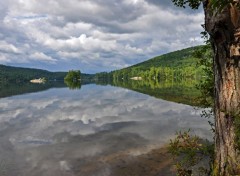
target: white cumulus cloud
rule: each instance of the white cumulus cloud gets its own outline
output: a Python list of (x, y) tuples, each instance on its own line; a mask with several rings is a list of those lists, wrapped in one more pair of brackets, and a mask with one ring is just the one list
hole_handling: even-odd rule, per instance
[[(182, 9), (173, 6), (173, 4), (167, 0), (160, 1), (152, 0), (97, 0), (71, 0), (67, 1), (61, 0), (43, 0), (39, 1), (25, 0), (5, 0), (0, 8), (0, 50), (1, 56), (0, 63), (6, 63), (17, 66), (20, 63), (25, 63), (25, 66), (44, 68), (51, 70), (60, 70), (79, 69), (85, 72), (91, 72), (108, 71), (125, 67), (148, 59), (152, 57), (172, 51), (204, 43), (199, 38), (202, 30), (201, 25), (204, 21), (204, 15), (202, 10), (194, 11)], [(45, 63), (45, 65), (40, 64), (40, 62)]]
[(34, 60), (46, 62), (54, 63), (58, 60), (52, 58), (51, 56), (47, 56), (47, 55), (41, 52), (36, 52), (32, 54), (31, 53), (30, 58), (32, 58)]
[(19, 49), (15, 46), (12, 44), (10, 44), (4, 41), (0, 41), (0, 51), (3, 52), (16, 54), (21, 53)]

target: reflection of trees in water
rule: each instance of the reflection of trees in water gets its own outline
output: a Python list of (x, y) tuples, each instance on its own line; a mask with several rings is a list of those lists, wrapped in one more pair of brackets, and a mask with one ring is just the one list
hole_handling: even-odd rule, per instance
[(70, 70), (66, 76), (65, 75), (64, 82), (69, 88), (70, 89), (74, 90), (75, 89), (80, 89), (81, 87), (81, 74), (80, 70)]
[(68, 87), (68, 88), (72, 90), (77, 89), (81, 89), (81, 82), (80, 81), (76, 81), (72, 80), (73, 81), (68, 80), (64, 80), (64, 82)]
[(145, 87), (149, 88), (150, 89), (154, 89), (169, 88), (180, 87), (187, 88), (187, 87), (191, 88), (195, 87), (195, 86), (197, 82), (195, 79), (168, 79), (162, 80), (146, 79), (148, 80), (144, 79), (146, 80), (137, 80), (139, 81), (131, 80), (120, 80), (122, 81), (114, 80), (113, 83), (114, 85), (127, 86), (131, 86), (132, 88)]
[(43, 91), (52, 88), (57, 88), (66, 87), (66, 86), (63, 82), (63, 81), (49, 81), (44, 84), (33, 84), (29, 82), (30, 83), (10, 83), (0, 84), (0, 98), (16, 95), (20, 95), (21, 94), (34, 92)]
[[(196, 86), (197, 80), (193, 79), (165, 79), (164, 81), (160, 81), (151, 79), (143, 80), (128, 80), (130, 79), (122, 80), (118, 80), (114, 79), (113, 82), (109, 82), (110, 85), (126, 88), (132, 90), (152, 96), (166, 100), (170, 101), (192, 105), (198, 105), (197, 98), (199, 95), (199, 90), (196, 89)], [(106, 85), (106, 81), (101, 84)], [(98, 82), (99, 85), (102, 82)]]

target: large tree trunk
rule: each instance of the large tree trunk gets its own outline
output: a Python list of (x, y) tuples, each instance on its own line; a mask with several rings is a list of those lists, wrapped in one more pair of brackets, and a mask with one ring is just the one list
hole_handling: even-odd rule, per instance
[(214, 167), (215, 175), (223, 176), (232, 175), (240, 175), (240, 158), (239, 147), (236, 142), (237, 138), (236, 131), (240, 129), (235, 128), (237, 124), (236, 118), (240, 118), (239, 109), (240, 111), (240, 30), (239, 9), (232, 5), (231, 4), (221, 12), (216, 13), (212, 13), (206, 0), (204, 4), (205, 16), (205, 26), (207, 31), (210, 35), (212, 44), (214, 51), (214, 63), (215, 85), (215, 105), (214, 109), (215, 117), (215, 154)]

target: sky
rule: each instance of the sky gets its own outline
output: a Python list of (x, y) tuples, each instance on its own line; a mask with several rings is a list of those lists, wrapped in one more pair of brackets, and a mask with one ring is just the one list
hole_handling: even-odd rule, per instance
[(197, 45), (204, 44), (200, 34), (203, 30), (201, 26), (204, 22), (204, 14), (202, 8), (196, 11), (189, 9), (182, 9), (174, 6), (170, 0), (67, 0), (2, 0), (0, 3), (0, 64), (15, 66), (45, 69), (51, 71), (66, 71), (74, 69), (78, 69), (85, 73), (93, 73), (120, 69), (149, 59), (153, 57), (173, 51)]

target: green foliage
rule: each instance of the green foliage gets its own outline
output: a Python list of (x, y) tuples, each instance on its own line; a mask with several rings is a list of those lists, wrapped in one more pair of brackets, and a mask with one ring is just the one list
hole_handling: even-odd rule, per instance
[(23, 68), (15, 67), (0, 65), (0, 84), (12, 82), (13, 83), (25, 82), (29, 82), (30, 80), (43, 77), (50, 81), (53, 80), (63, 80), (66, 74), (66, 72), (51, 72), (44, 70), (39, 69)]
[[(49, 81), (55, 81), (55, 80), (59, 81), (63, 81), (65, 76), (67, 75), (67, 72), (52, 72), (44, 70), (38, 69), (26, 68), (14, 67), (2, 65), (0, 65), (0, 85), (2, 84), (9, 83), (13, 83), (28, 82), (33, 79), (44, 78)], [(81, 74), (81, 80), (85, 81), (83, 82), (88, 82), (93, 80), (94, 76), (95, 75), (87, 74)]]
[(185, 8), (187, 6), (191, 7), (193, 9), (198, 9), (202, 1), (203, 0), (173, 0), (171, 1), (175, 4), (174, 5)]
[(202, 166), (201, 163), (203, 161), (210, 157), (211, 161), (213, 156), (214, 151), (213, 144), (209, 143), (211, 142), (201, 140), (198, 136), (192, 135), (190, 134), (190, 130), (183, 132), (179, 131), (176, 135), (175, 139), (170, 141), (169, 150), (170, 153), (175, 157), (177, 161), (176, 163), (177, 175), (180, 176), (191, 176), (193, 172), (193, 170), (197, 170), (200, 175), (209, 175), (210, 171), (211, 165), (207, 167)]
[(64, 78), (65, 81), (80, 81), (81, 77), (81, 73), (80, 70), (75, 70), (77, 71), (73, 70), (70, 70)]
[(64, 82), (68, 87), (68, 88), (72, 90), (76, 89), (80, 89), (81, 87), (81, 82), (79, 81), (75, 81), (67, 80), (68, 79), (64, 80)]
[[(103, 84), (113, 84), (113, 85), (127, 88), (150, 95), (154, 96), (158, 98), (166, 99), (171, 101), (184, 103), (186, 104), (200, 106), (200, 103), (203, 103), (204, 97), (202, 101), (197, 100), (193, 100), (198, 96), (200, 97), (199, 91), (194, 88), (194, 84), (198, 82), (203, 79), (203, 84), (199, 84), (198, 88), (199, 88), (203, 95), (206, 95), (206, 90), (202, 89), (206, 87), (212, 90), (208, 85), (211, 85), (212, 87), (210, 80), (212, 80), (209, 67), (211, 64), (210, 60), (205, 60), (206, 57), (207, 59), (210, 52), (209, 46), (201, 46), (193, 47), (173, 52), (160, 56), (151, 59), (124, 69), (113, 71), (109, 73), (105, 72), (95, 74), (95, 80)], [(130, 79), (134, 77), (140, 77), (143, 79), (136, 81)], [(200, 107), (210, 107), (205, 104)], [(209, 91), (207, 95), (213, 93)], [(204, 83), (209, 83), (207, 85)]]
[[(212, 9), (213, 12), (217, 12), (218, 13), (223, 11), (223, 9), (231, 4), (234, 4), (235, 2), (235, 0), (212, 0), (208, 1), (205, 1), (208, 3), (208, 7)], [(173, 4), (179, 7), (186, 8), (186, 6), (188, 6), (193, 9), (198, 9), (202, 1), (203, 0), (172, 0)], [(239, 4), (238, 5), (239, 7)]]
[(81, 87), (81, 74), (80, 70), (70, 70), (67, 74), (64, 79), (64, 83), (71, 89), (80, 89)]
[(198, 46), (196, 47), (192, 47), (177, 51), (176, 51), (159, 56), (153, 58), (141, 63), (137, 64), (133, 66), (129, 67), (129, 69), (142, 70), (148, 70), (152, 67), (166, 67), (179, 68), (195, 66), (195, 64), (197, 60), (196, 58), (192, 57), (192, 53), (198, 48), (200, 48), (203, 46)]
[(234, 0), (211, 0), (210, 4), (209, 5), (212, 9), (213, 10), (217, 12), (217, 13), (222, 12), (225, 7), (226, 7), (230, 4), (234, 4)]
[(75, 70), (77, 71), (73, 70), (70, 70), (64, 78), (65, 81), (74, 82), (80, 81), (81, 77), (81, 73), (80, 70)]
[(192, 56), (193, 52), (197, 49), (203, 47), (201, 46), (196, 46), (198, 47), (193, 47), (173, 52), (153, 58), (144, 62), (134, 65), (130, 67), (119, 70), (114, 71), (109, 73), (109, 77), (110, 77), (114, 80), (128, 80), (133, 77), (141, 77), (145, 80), (163, 80), (172, 78), (185, 79), (191, 78), (192, 79), (199, 79), (200, 76), (201, 78), (201, 72), (202, 72), (201, 68), (196, 67), (196, 64), (198, 60), (197, 58)]
[(196, 99), (200, 102), (199, 103), (204, 110), (202, 110), (201, 116), (209, 120), (208, 121), (208, 122), (211, 127), (212, 131), (215, 132), (214, 124), (212, 119), (214, 118), (213, 110), (214, 102), (214, 82), (213, 63), (213, 53), (210, 45), (206, 45), (201, 48), (198, 49), (193, 53), (195, 57), (199, 58), (197, 65), (202, 68), (203, 74), (202, 78), (199, 81), (197, 85), (197, 89), (201, 92), (200, 96)]
[(198, 104), (197, 97), (200, 95), (198, 90), (196, 89), (195, 84), (196, 84), (195, 80), (189, 79), (184, 80), (168, 79), (162, 81), (154, 80), (150, 80), (152, 79), (148, 80), (113, 80), (112, 84), (111, 85), (125, 88), (139, 92), (145, 94), (158, 98), (173, 102), (186, 104), (194, 106), (201, 106)]
[[(213, 97), (213, 79), (211, 54), (212, 54), (210, 47), (207, 45), (201, 46), (193, 47), (173, 52), (160, 56), (151, 59), (124, 69), (113, 71), (109, 73), (105, 72), (95, 74), (95, 82), (106, 85), (107, 84), (111, 84), (117, 86), (124, 87), (130, 89), (160, 98), (166, 99), (172, 101), (177, 102), (204, 107), (211, 107), (212, 103), (212, 99), (208, 97)], [(199, 91), (193, 88), (195, 83), (196, 85), (199, 81), (198, 88), (203, 96), (200, 96)], [(134, 77), (140, 77), (143, 79), (136, 81), (130, 79)], [(170, 87), (175, 87), (174, 89)], [(199, 97), (197, 101), (197, 97)]]
[[(214, 151), (214, 145), (209, 143), (208, 141), (202, 141), (199, 137), (190, 135), (190, 131), (185, 132), (181, 132), (177, 133), (177, 137), (173, 140), (171, 140), (169, 150), (171, 154), (179, 159), (176, 164), (177, 173), (181, 176), (192, 175), (192, 171), (198, 171), (200, 175), (210, 175), (213, 169), (212, 168), (213, 159)], [(193, 53), (194, 58), (198, 58), (197, 67), (202, 69), (202, 73), (201, 71), (202, 76), (200, 80), (197, 85), (198, 90), (200, 91), (201, 95), (197, 98), (200, 105), (204, 108), (209, 108), (204, 110), (203, 109), (201, 116), (209, 119), (209, 123), (214, 131), (214, 125), (211, 120), (213, 116), (212, 107), (213, 109), (214, 87), (213, 64), (213, 53), (209, 44), (196, 49)], [(208, 168), (200, 166), (200, 164), (205, 158), (209, 158), (209, 164)]]
[(199, 100), (201, 103), (203, 108), (206, 108), (213, 107), (214, 101), (213, 103), (214, 95), (214, 82), (213, 63), (213, 53), (211, 48), (210, 45), (206, 45), (201, 48), (195, 51), (194, 56), (198, 58), (199, 58), (197, 65), (197, 66), (202, 68), (202, 71), (203, 75), (201, 79), (197, 85), (197, 87), (201, 92), (201, 97), (200, 95)]
[(109, 73), (105, 72), (99, 72), (101, 73), (96, 73), (94, 76), (94, 78), (95, 82), (100, 83), (104, 85), (111, 84), (113, 79), (113, 75)]
[(0, 98), (7, 97), (15, 95), (18, 95), (26, 93), (36, 92), (46, 90), (54, 87), (59, 88), (65, 87), (65, 85), (63, 82), (59, 81), (48, 81), (44, 84), (33, 84), (29, 82), (22, 82), (17, 84), (15, 83), (1, 83), (0, 86)]

